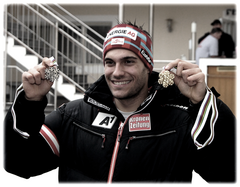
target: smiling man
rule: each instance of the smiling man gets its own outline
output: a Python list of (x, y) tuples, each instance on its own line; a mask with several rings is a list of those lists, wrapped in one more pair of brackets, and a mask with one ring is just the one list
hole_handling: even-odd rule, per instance
[(114, 98), (115, 103), (117, 107), (121, 110), (126, 111), (130, 111), (134, 112), (137, 108), (143, 101), (143, 100), (147, 98), (148, 92), (148, 79), (150, 70), (147, 69), (137, 55), (131, 51), (124, 49), (113, 49), (106, 54), (104, 62), (105, 64), (105, 77), (108, 85)]
[[(110, 30), (104, 42), (103, 61), (105, 72), (85, 93), (84, 99), (74, 101), (64, 104), (44, 118), (44, 109), (47, 103), (46, 94), (50, 89), (53, 83), (45, 78), (44, 69), (54, 66), (49, 58), (44, 58), (43, 62), (34, 68), (23, 74), (23, 85), (18, 89), (15, 101), (5, 120), (5, 170), (25, 178), (37, 175), (59, 167), (59, 182), (66, 182), (142, 182), (191, 182), (193, 169), (209, 182), (235, 182), (235, 117), (226, 105), (220, 100), (215, 97), (216, 91), (211, 91), (205, 84), (204, 75), (197, 65), (178, 60), (169, 63), (163, 72), (176, 68), (174, 82), (175, 84), (166, 88), (158, 82), (159, 73), (153, 71), (152, 41), (147, 32), (130, 23), (117, 25)], [(29, 137), (23, 136), (27, 133)]]

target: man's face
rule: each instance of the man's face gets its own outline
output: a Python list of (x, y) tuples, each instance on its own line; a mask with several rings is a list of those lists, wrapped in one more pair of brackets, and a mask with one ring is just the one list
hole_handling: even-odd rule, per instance
[(125, 99), (135, 99), (142, 95), (147, 93), (148, 88), (148, 84), (149, 70), (144, 66), (143, 62), (139, 59), (137, 55), (131, 51), (124, 49), (113, 49), (108, 52), (105, 56), (104, 63), (105, 61), (105, 77), (108, 85), (114, 97), (115, 98), (120, 100)]
[(216, 38), (219, 39), (221, 38), (222, 32), (217, 32), (216, 34)]

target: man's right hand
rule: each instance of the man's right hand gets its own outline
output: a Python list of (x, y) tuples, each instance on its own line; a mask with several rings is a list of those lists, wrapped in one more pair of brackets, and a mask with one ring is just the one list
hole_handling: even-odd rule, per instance
[(50, 91), (51, 87), (53, 84), (54, 83), (50, 81), (45, 79), (45, 70), (46, 68), (54, 66), (53, 62), (48, 58), (44, 58), (41, 64), (40, 64), (36, 66), (32, 69), (29, 69), (28, 72), (24, 72), (22, 75), (23, 88), (25, 92), (25, 96), (27, 100), (35, 101), (39, 101)]

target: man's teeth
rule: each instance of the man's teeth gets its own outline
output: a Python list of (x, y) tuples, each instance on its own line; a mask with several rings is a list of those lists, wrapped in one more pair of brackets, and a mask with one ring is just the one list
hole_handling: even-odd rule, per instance
[(122, 85), (127, 84), (131, 81), (124, 81), (120, 82), (114, 82), (115, 85)]

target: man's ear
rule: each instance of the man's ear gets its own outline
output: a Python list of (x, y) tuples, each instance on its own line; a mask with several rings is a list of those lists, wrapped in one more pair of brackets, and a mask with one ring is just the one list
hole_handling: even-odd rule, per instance
[(150, 77), (151, 73), (149, 69), (147, 69), (147, 72)]
[(149, 75), (151, 74), (149, 69), (147, 67), (147, 71)]

